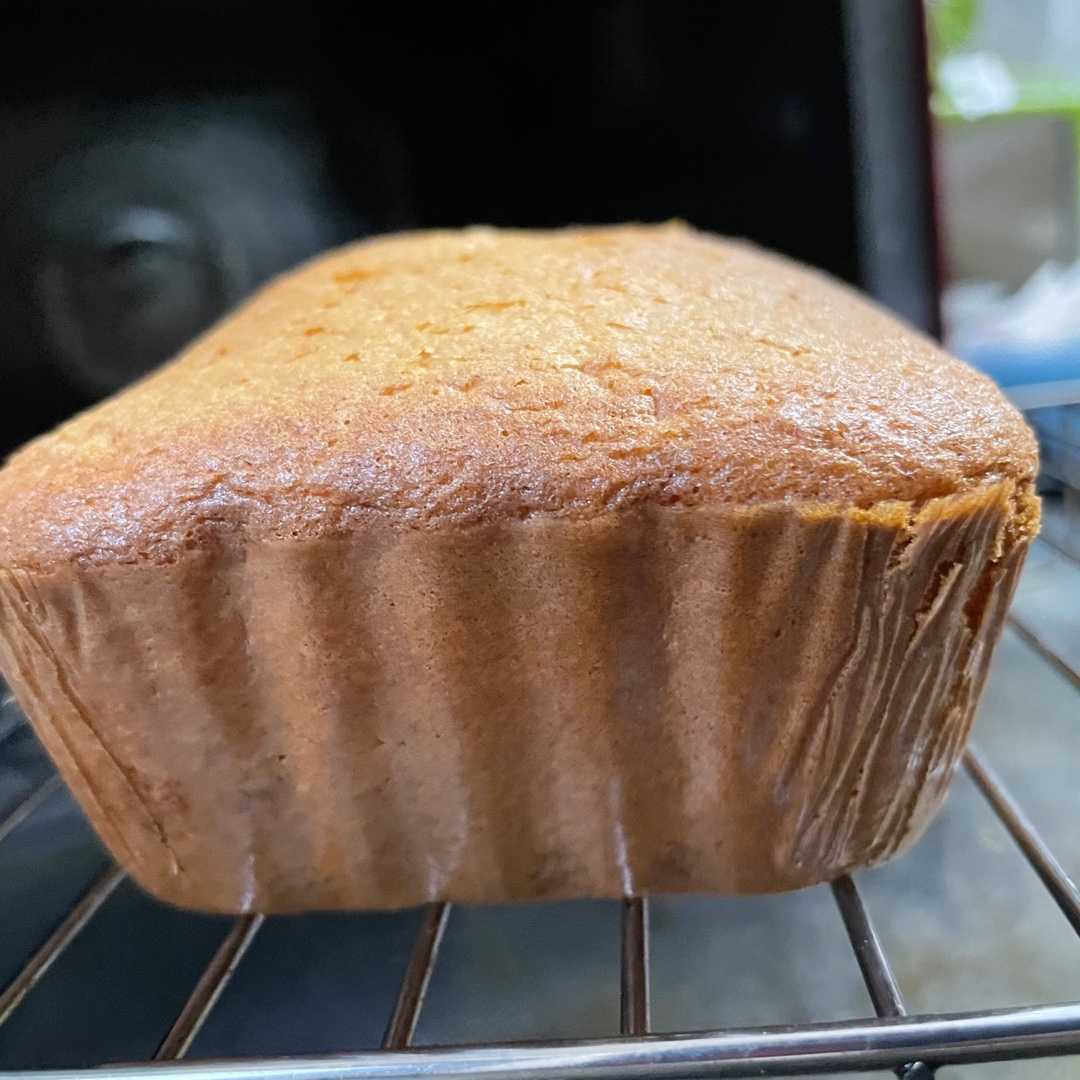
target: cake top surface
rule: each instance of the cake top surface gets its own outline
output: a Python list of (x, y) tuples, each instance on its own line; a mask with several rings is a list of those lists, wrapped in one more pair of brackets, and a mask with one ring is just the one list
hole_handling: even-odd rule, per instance
[(887, 500), (920, 501), (1004, 478), (1031, 479), (1036, 468), (1036, 447), (1028, 427), (992, 383), (842, 285), (772, 254), (673, 224), (531, 232), (481, 228), (388, 236), (338, 249), (273, 282), (160, 371), (19, 450), (0, 472), (0, 564), (44, 568), (64, 560), (168, 560), (222, 528), (265, 539), (315, 535), (377, 517), (408, 528), (435, 528), (538, 514), (587, 517), (640, 504), (756, 504), (782, 501), (865, 507)]

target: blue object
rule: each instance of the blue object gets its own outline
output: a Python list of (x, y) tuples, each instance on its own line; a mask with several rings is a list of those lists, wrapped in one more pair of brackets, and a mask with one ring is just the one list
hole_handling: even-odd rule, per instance
[(968, 350), (960, 354), (963, 359), (992, 378), (1004, 388), (1025, 385), (1080, 380), (1080, 339), (1047, 346), (997, 346)]

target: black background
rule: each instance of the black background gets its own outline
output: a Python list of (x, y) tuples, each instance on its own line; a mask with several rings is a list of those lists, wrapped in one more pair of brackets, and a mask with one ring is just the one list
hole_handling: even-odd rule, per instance
[[(841, 5), (827, 1), (748, 4), (678, 0), (611, 0), (601, 3), (291, 6), (275, 16), (265, 4), (164, 4), (66, 12), (9, 5), (0, 14), (0, 251), (0, 451), (51, 425), (167, 356), (259, 282), (320, 248), (376, 230), (479, 222), (533, 226), (678, 217), (719, 232), (747, 236), (853, 280), (857, 278), (852, 167)], [(181, 299), (170, 296), (181, 276), (143, 241), (100, 239), (96, 219), (126, 202), (168, 208), (191, 227), (193, 249), (182, 256), (195, 281)], [(252, 165), (249, 141), (184, 139), (224, 118), (270, 148), (266, 164)], [(78, 362), (67, 353), (57, 320), (91, 342)], [(67, 286), (43, 300), (42, 265), (51, 259)]]

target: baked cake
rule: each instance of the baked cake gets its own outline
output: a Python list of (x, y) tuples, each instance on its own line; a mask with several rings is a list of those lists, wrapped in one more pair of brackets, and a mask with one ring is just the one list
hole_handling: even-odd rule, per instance
[(473, 902), (691, 891), (750, 893), (803, 887), (888, 858), (918, 837), (940, 804), (960, 755), (1013, 585), (1038, 519), (1034, 437), (993, 384), (839, 283), (761, 250), (671, 225), (534, 232), (478, 228), (377, 238), (333, 252), (272, 283), (160, 371), (18, 451), (0, 473), (0, 666), (66, 780), (116, 858), (152, 893), (179, 905), (226, 912), (398, 907), (438, 898)]

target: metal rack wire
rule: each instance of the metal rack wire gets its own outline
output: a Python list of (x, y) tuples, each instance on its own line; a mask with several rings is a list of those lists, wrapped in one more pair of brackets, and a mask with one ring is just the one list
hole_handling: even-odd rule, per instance
[[(198, 1062), (185, 1061), (187, 1053), (266, 921), (260, 914), (235, 919), (149, 1063), (80, 1070), (54, 1070), (25, 1074), (41, 1080), (74, 1080), (89, 1077), (143, 1080), (168, 1074), (189, 1080), (450, 1080), (478, 1077), (522, 1080), (638, 1078), (782, 1076), (892, 1068), (902, 1080), (927, 1080), (938, 1066), (1080, 1053), (1080, 1002), (934, 1015), (909, 1015), (886, 954), (854, 879), (846, 876), (833, 883), (832, 892), (876, 1016), (852, 1021), (685, 1033), (652, 1033), (650, 1022), (648, 898), (628, 898), (621, 906), (620, 1035), (606, 1039), (413, 1048), (411, 1044), (451, 912), (451, 905), (437, 902), (424, 908), (380, 1050), (337, 1055)], [(1026, 814), (975, 746), (970, 747), (963, 762), (967, 772), (1075, 931), (1080, 935), (1080, 890), (1065, 872)], [(98, 877), (0, 995), (0, 1026), (56, 963), (124, 879), (124, 871), (112, 866)], [(47, 801), (60, 785), (53, 775), (0, 820), (0, 843)], [(1012, 618), (1012, 626), (1029, 645), (1080, 687), (1080, 675), (1028, 628)], [(0, 743), (13, 731), (0, 729)]]

